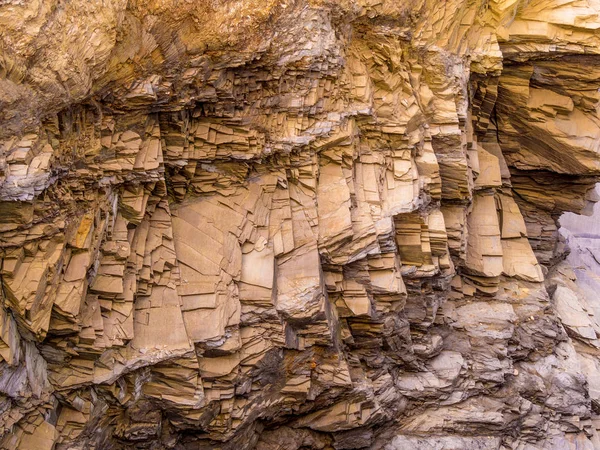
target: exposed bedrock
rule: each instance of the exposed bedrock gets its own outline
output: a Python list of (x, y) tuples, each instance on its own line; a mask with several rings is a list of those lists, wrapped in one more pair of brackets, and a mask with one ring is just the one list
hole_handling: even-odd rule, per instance
[(596, 0), (369, 0), (61, 1), (0, 1), (0, 296), (0, 448), (25, 450), (126, 449), (236, 450), (361, 449), (600, 449), (600, 336), (598, 214), (586, 226), (578, 217), (562, 213), (591, 214), (598, 198), (593, 186), (600, 180), (600, 3)]

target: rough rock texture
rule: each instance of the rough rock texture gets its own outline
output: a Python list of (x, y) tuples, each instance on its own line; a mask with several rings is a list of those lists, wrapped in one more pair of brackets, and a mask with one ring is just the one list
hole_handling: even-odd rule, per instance
[(6, 449), (257, 449), (261, 450), (332, 449), (600, 449), (600, 246), (600, 212), (588, 228), (577, 218), (562, 218), (570, 231), (559, 232), (558, 218), (566, 211), (591, 213), (600, 172), (600, 0), (128, 0), (0, 0), (0, 207), (1, 289), (0, 328), (0, 447)]

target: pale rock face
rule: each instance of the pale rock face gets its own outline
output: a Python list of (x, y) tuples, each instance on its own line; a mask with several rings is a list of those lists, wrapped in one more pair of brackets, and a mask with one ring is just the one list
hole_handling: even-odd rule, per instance
[(598, 213), (585, 223), (577, 215), (560, 217), (564, 212), (591, 213), (598, 196), (593, 189), (600, 176), (600, 2), (593, 0), (468, 0), (369, 1), (363, 0), (103, 1), (0, 1), (0, 449), (338, 449), (600, 449), (600, 334)]

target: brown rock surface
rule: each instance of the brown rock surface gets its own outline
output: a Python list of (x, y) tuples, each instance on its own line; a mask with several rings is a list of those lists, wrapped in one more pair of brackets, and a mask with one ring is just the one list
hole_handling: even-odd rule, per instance
[(564, 212), (591, 213), (598, 197), (593, 188), (600, 177), (600, 3), (596, 0), (221, 0), (206, 2), (165, 0), (0, 1), (0, 449), (262, 449), (600, 449), (600, 334), (598, 213), (586, 224)]

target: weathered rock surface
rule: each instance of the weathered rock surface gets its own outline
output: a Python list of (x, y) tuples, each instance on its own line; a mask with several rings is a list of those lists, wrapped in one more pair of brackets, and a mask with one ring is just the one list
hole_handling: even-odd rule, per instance
[(584, 223), (564, 213), (592, 213), (600, 173), (600, 2), (596, 0), (269, 0), (60, 2), (8, 0), (0, 3), (0, 448), (13, 449), (422, 449), (600, 449), (600, 240), (600, 212)]

